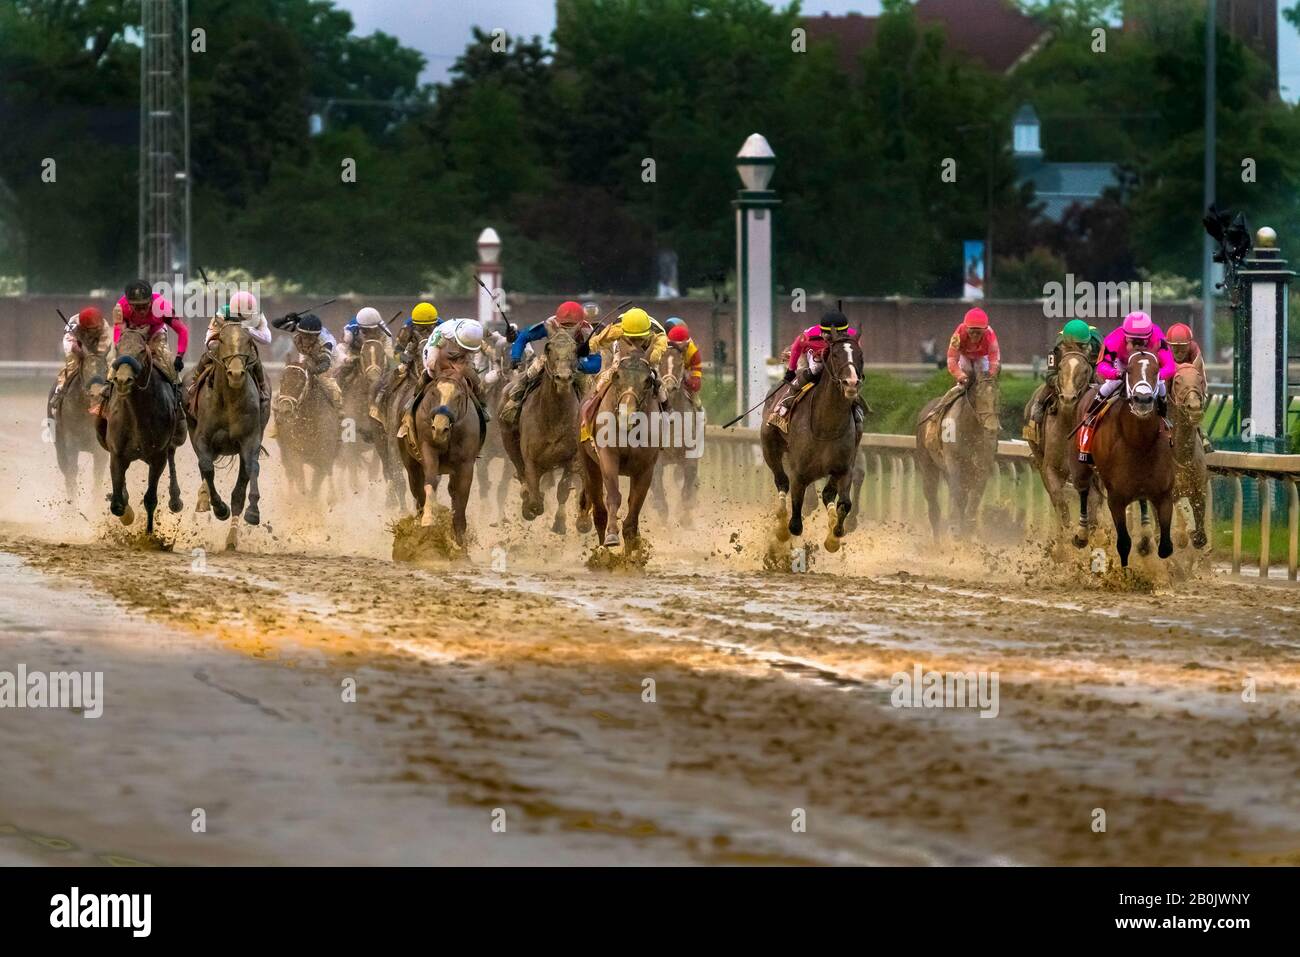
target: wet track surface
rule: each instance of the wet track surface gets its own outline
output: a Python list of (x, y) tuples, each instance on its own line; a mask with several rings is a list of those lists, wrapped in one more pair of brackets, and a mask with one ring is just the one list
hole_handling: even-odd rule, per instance
[[(16, 493), (0, 517), (0, 668), (104, 670), (105, 715), (93, 721), (67, 711), (0, 711), (7, 768), (0, 790), (0, 857), (20, 861), (204, 863), (1300, 863), (1300, 591), (1284, 585), (1247, 584), (1213, 572), (1091, 576), (1080, 559), (1027, 543), (937, 548), (904, 527), (862, 527), (835, 557), (816, 552), (806, 575), (763, 570), (769, 523), (751, 509), (711, 501), (698, 532), (651, 515), (649, 562), (611, 570), (588, 569), (589, 542), (476, 508), (468, 562), (394, 563), (383, 497), (367, 487), (319, 510), (286, 498), (268, 464), (262, 528), (241, 532), (238, 552), (224, 552), (225, 525), (193, 513), (192, 461), (182, 482), (188, 511), (162, 521), (166, 551), (105, 520), (88, 494), (74, 513), (57, 500), (51, 449), (30, 444), (30, 409), (0, 436), (1, 476)], [(978, 708), (894, 708), (891, 676), (921, 671), (998, 673), (996, 717), (981, 718)], [(193, 809), (205, 809), (207, 832), (191, 831)]]

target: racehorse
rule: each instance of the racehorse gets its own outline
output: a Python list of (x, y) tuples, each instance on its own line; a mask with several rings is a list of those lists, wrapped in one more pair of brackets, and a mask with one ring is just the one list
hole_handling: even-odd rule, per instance
[(272, 407), (276, 418), (277, 438), (289, 484), (299, 495), (307, 494), (305, 467), (310, 466), (313, 471), (310, 495), (319, 497), (324, 480), (329, 477), (333, 488), (333, 469), (338, 456), (341, 439), (339, 417), (324, 390), (306, 368), (295, 359), (286, 364), (281, 375), (278, 392)]
[(1208, 541), (1208, 532), (1205, 513), (1208, 476), (1204, 450), (1198, 428), (1204, 412), (1206, 393), (1206, 386), (1203, 374), (1193, 363), (1185, 363), (1178, 366), (1171, 385), (1172, 415), (1174, 429), (1173, 452), (1175, 471), (1174, 501), (1186, 498), (1191, 507), (1195, 528), (1191, 535), (1191, 542), (1196, 549), (1204, 548)]
[(624, 475), (630, 478), (627, 514), (622, 524), (622, 535), (628, 547), (635, 547), (639, 540), (639, 517), (652, 480), (660, 449), (658, 443), (647, 439), (651, 419), (658, 410), (658, 383), (655, 370), (639, 349), (624, 354), (618, 361), (610, 382), (603, 395), (587, 400), (595, 402), (589, 436), (580, 442), (585, 503), (593, 510), (595, 531), (603, 547), (616, 547), (620, 540), (616, 524), (622, 503), (619, 478)]
[(153, 534), (158, 482), (165, 466), (169, 471), (169, 508), (174, 514), (183, 508), (174, 462), (174, 450), (185, 442), (185, 424), (176, 391), (165, 375), (155, 368), (145, 335), (135, 328), (127, 327), (122, 332), (111, 374), (112, 393), (107, 404), (106, 416), (97, 426), (100, 443), (109, 452), (112, 483), (109, 511), (130, 526), (134, 518), (125, 484), (126, 473), (131, 462), (142, 460), (148, 464), (148, 485), (143, 501), (146, 512), (146, 532)]
[(999, 426), (999, 390), (996, 377), (977, 370), (966, 388), (946, 409), (941, 410), (942, 397), (930, 401), (920, 412), (915, 433), (917, 467), (921, 473), (933, 534), (936, 540), (940, 539), (942, 520), (938, 492), (940, 478), (947, 482), (949, 497), (949, 520), (956, 525), (958, 535), (965, 536), (974, 531), (984, 489), (996, 461)]
[(421, 527), (433, 526), (435, 497), (441, 474), (448, 474), (453, 516), (453, 536), (457, 545), (463, 547), (466, 528), (466, 508), (474, 476), (475, 463), (483, 438), (480, 418), (472, 400), (463, 373), (452, 364), (446, 362), (420, 397), (413, 412), (413, 429), (398, 443), (410, 489), (421, 517)]
[[(187, 415), (190, 439), (195, 451), (204, 485), (195, 511), (212, 510), (219, 520), (242, 515), (249, 525), (260, 523), (259, 460), (263, 432), (269, 417), (269, 408), (264, 415), (257, 382), (250, 371), (260, 360), (251, 335), (242, 323), (224, 324), (218, 335), (210, 375), (205, 382), (190, 382), (190, 389), (199, 389), (193, 404), (195, 415)], [(239, 457), (239, 472), (228, 509), (215, 487), (214, 458), (233, 455)], [(244, 508), (246, 491), (248, 506)]]
[[(343, 399), (343, 419), (351, 424), (351, 442), (340, 442), (340, 464), (350, 477), (353, 491), (360, 488), (359, 470), (364, 467), (366, 446), (373, 446), (380, 466), (388, 445), (383, 441), (379, 425), (369, 415), (370, 398), (387, 368), (388, 358), (388, 347), (382, 332), (363, 332), (358, 356), (338, 376)], [(374, 461), (370, 462), (372, 474)]]
[[(1082, 351), (1070, 350), (1062, 355), (1057, 373), (1057, 392), (1053, 405), (1045, 412), (1038, 440), (1029, 442), (1032, 459), (1054, 508), (1062, 532), (1070, 528), (1070, 503), (1066, 488), (1071, 472), (1071, 460), (1078, 456), (1073, 438), (1079, 400), (1094, 378), (1094, 367)], [(1025, 415), (1027, 420), (1036, 396), (1027, 403)]]
[[(85, 453), (91, 454), (94, 494), (100, 491), (109, 459), (96, 436), (96, 418), (88, 412), (98, 397), (97, 392), (105, 387), (107, 370), (106, 357), (93, 354), (83, 354), (77, 369), (66, 381), (59, 406), (52, 419), (54, 443), (58, 465), (64, 477), (66, 497), (71, 504), (76, 501), (80, 454)], [(50, 397), (52, 402), (55, 386), (51, 385)]]
[[(400, 447), (404, 440), (397, 438), (406, 405), (421, 381), (422, 362), (417, 358), (399, 383), (392, 386), (391, 381), (397, 370), (390, 370), (381, 379), (381, 383), (387, 382), (390, 386), (381, 410), (382, 423), (375, 436), (375, 442), (389, 490), (389, 502), (402, 509), (405, 501), (404, 462)], [(378, 384), (371, 394), (372, 398), (377, 390)]]
[[(661, 450), (652, 488), (656, 506), (666, 513), (668, 506), (665, 491), (666, 482), (665, 473), (668, 465), (675, 465), (680, 477), (680, 507), (673, 517), (682, 528), (691, 528), (693, 524), (693, 512), (697, 498), (699, 460), (698, 455), (693, 455), (685, 442), (673, 442)], [(668, 348), (661, 362), (660, 376), (668, 414), (684, 423), (690, 418), (702, 424), (703, 418), (683, 386), (685, 376), (684, 359), (676, 349)], [(699, 429), (692, 433), (699, 435)]]
[(511, 461), (504, 444), (504, 431), (499, 414), (505, 399), (509, 359), (508, 348), (498, 353), (489, 340), (485, 341), (480, 352), (480, 365), (476, 367), (480, 377), (484, 402), (496, 427), (489, 423), (484, 443), (477, 462), (477, 478), (480, 500), (485, 502), (492, 493), (493, 485), (490, 476), (492, 462), (499, 460), (502, 464), (502, 480), (495, 484), (497, 512), (504, 516), (510, 485), (509, 480)]
[(566, 529), (565, 509), (572, 486), (572, 473), (576, 465), (579, 445), (578, 440), (579, 399), (576, 378), (578, 357), (576, 340), (562, 328), (546, 338), (542, 356), (542, 371), (536, 386), (524, 397), (514, 427), (501, 426), (500, 433), (505, 450), (522, 485), (522, 517), (529, 522), (543, 513), (544, 505), (540, 487), (541, 477), (554, 470), (559, 470), (556, 491), (556, 513), (551, 530), (562, 535)]
[[(1103, 413), (1093, 429), (1092, 446), (1093, 464), (1081, 463), (1076, 456), (1072, 464), (1072, 482), (1079, 491), (1081, 522), (1073, 540), (1078, 547), (1087, 546), (1087, 533), (1082, 521), (1086, 518), (1091, 475), (1094, 470), (1105, 490), (1116, 531), (1116, 547), (1123, 566), (1127, 566), (1132, 543), (1126, 520), (1126, 509), (1135, 499), (1154, 503), (1160, 530), (1158, 555), (1166, 559), (1173, 551), (1170, 530), (1174, 497), (1175, 469), (1170, 437), (1156, 411), (1160, 363), (1156, 354), (1148, 351), (1138, 351), (1131, 354), (1125, 367), (1123, 401), (1111, 400), (1112, 407)], [(1078, 414), (1081, 423), (1088, 403), (1084, 402)]]
[(788, 433), (768, 423), (772, 408), (785, 396), (788, 386), (777, 389), (765, 402), (760, 441), (765, 462), (772, 473), (777, 492), (778, 537), (783, 541), (803, 534), (803, 504), (806, 487), (820, 479), (828, 478), (821, 495), (830, 526), (823, 546), (830, 552), (836, 552), (845, 533), (845, 520), (851, 509), (857, 452), (862, 432), (853, 415), (862, 383), (863, 358), (859, 338), (835, 337), (828, 342), (821, 376), (809, 392), (789, 413)]

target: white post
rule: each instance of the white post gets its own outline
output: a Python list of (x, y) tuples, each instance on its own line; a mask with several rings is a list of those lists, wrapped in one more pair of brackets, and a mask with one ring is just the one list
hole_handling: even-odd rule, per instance
[(502, 268), (500, 264), (501, 241), (496, 231), (488, 226), (480, 234), (477, 241), (477, 246), (479, 257), (476, 267), (476, 275), (483, 285), (477, 287), (477, 319), (485, 329), (492, 328), (496, 313), (492, 298), (502, 289)]
[[(744, 187), (733, 204), (737, 212), (737, 305), (736, 326), (737, 414), (761, 402), (769, 391), (768, 360), (774, 353), (772, 249), (772, 226), (774, 211), (779, 202), (767, 187), (774, 173), (775, 156), (765, 137), (755, 132), (746, 140), (737, 156), (737, 167)], [(762, 406), (748, 413), (743, 425), (756, 429), (762, 424)]]
[(1295, 273), (1288, 268), (1277, 247), (1277, 236), (1273, 229), (1265, 227), (1257, 232), (1255, 247), (1238, 274), (1248, 286), (1249, 324), (1247, 341), (1248, 353), (1242, 366), (1243, 375), (1241, 420), (1244, 426), (1249, 419), (1250, 433), (1262, 451), (1287, 452), (1288, 354), (1288, 286)]

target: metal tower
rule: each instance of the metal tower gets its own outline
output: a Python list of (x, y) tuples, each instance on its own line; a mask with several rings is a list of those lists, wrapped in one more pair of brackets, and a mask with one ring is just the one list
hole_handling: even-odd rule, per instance
[(141, 71), (138, 259), (140, 277), (152, 283), (162, 280), (172, 282), (177, 273), (187, 280), (190, 266), (190, 177), (188, 93), (188, 0), (142, 0), (142, 46)]

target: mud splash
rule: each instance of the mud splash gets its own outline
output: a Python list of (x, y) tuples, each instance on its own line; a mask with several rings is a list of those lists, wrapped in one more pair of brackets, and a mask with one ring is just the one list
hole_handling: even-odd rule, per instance
[(451, 510), (441, 506), (435, 506), (432, 526), (422, 526), (419, 516), (408, 516), (390, 523), (386, 526), (392, 537), (392, 557), (394, 561), (414, 564), (448, 562), (462, 562), (468, 560), (467, 549), (475, 542), (471, 531), (467, 531), (465, 548), (456, 543), (453, 531), (453, 516)]

